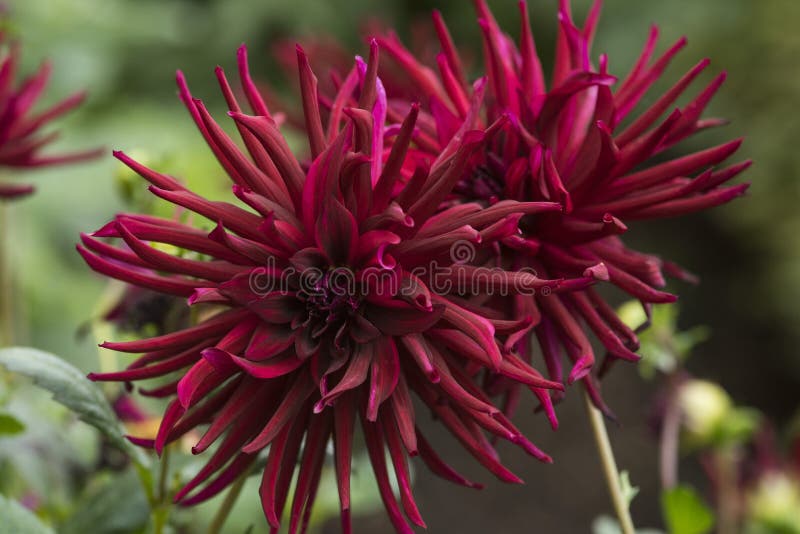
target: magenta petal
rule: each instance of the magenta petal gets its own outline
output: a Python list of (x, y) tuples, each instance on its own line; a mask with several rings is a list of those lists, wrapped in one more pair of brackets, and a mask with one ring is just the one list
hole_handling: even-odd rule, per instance
[(368, 420), (373, 422), (377, 421), (379, 406), (391, 396), (398, 383), (400, 371), (400, 365), (397, 348), (393, 341), (388, 338), (383, 338), (377, 344), (371, 367), (371, 375), (366, 416)]
[(247, 359), (231, 355), (231, 361), (237, 365), (249, 375), (259, 379), (268, 379), (275, 378), (286, 375), (294, 371), (302, 365), (305, 361), (293, 355), (289, 355), (272, 358), (264, 362), (252, 362)]
[(414, 333), (423, 332), (438, 322), (445, 312), (445, 308), (441, 306), (434, 306), (430, 312), (424, 312), (408, 304), (402, 304), (392, 308), (370, 305), (365, 314), (366, 318), (382, 332), (387, 335), (396, 336), (401, 336)]
[(329, 259), (335, 264), (347, 264), (354, 259), (358, 238), (357, 224), (352, 214), (337, 200), (323, 201), (324, 209), (322, 215), (316, 222), (316, 241), (320, 249), (324, 251)]

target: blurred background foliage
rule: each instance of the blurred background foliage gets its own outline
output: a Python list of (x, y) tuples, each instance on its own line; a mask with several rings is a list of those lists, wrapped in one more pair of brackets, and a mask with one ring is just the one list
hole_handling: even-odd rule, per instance
[[(246, 41), (256, 77), (277, 86), (290, 102), (294, 79), (286, 80), (272, 52), (275, 43), (290, 37), (300, 43), (323, 34), (333, 35), (354, 52), (365, 52), (359, 30), (375, 18), (397, 29), (406, 41), (424, 34), (417, 23), (428, 24), (430, 8), (442, 9), (459, 44), (479, 58), (479, 34), (471, 4), (465, 0), (358, 0), (324, 2), (319, 0), (5, 0), (14, 33), (23, 43), (24, 70), (29, 73), (46, 57), (56, 66), (46, 99), (53, 101), (80, 88), (90, 91), (87, 104), (61, 123), (61, 148), (108, 147), (108, 156), (92, 164), (33, 172), (39, 193), (10, 207), (18, 309), (16, 342), (56, 352), (84, 371), (98, 367), (94, 336), (77, 335), (97, 313), (106, 284), (87, 270), (73, 248), (79, 232), (95, 230), (123, 208), (121, 190), (143, 191), (143, 182), (129, 182), (110, 153), (112, 148), (141, 153), (163, 171), (182, 177), (200, 192), (222, 194), (227, 181), (175, 95), (174, 71), (183, 69), (193, 90), (219, 118), (225, 110), (212, 71), (217, 64), (234, 73), (236, 47)], [(748, 138), (740, 155), (757, 161), (744, 179), (754, 182), (748, 197), (714, 211), (675, 221), (635, 227), (629, 238), (645, 250), (659, 251), (702, 276), (701, 286), (675, 285), (682, 298), (681, 324), (707, 324), (712, 334), (700, 354), (686, 364), (693, 374), (721, 383), (738, 403), (758, 408), (783, 425), (797, 410), (800, 372), (798, 317), (800, 313), (800, 124), (796, 109), (800, 99), (800, 3), (796, 0), (606, 0), (594, 54), (608, 52), (612, 72), (625, 73), (638, 54), (652, 22), (661, 26), (661, 50), (684, 34), (690, 46), (673, 62), (666, 80), (674, 80), (702, 57), (712, 57), (711, 74), (727, 69), (730, 78), (711, 106), (711, 114), (731, 119), (732, 124), (687, 142), (705, 146), (743, 135)], [(521, 425), (556, 457), (556, 467), (533, 466), (511, 452), (511, 463), (530, 481), (526, 489), (506, 488), (491, 482), (482, 495), (451, 489), (420, 472), (422, 509), (432, 532), (521, 532), (534, 523), (544, 532), (581, 532), (607, 506), (593, 452), (588, 448), (579, 402), (568, 401), (561, 411), (562, 431), (548, 435), (537, 417)], [(624, 428), (613, 433), (623, 467), (629, 468), (643, 494), (633, 504), (634, 515), (645, 525), (659, 525), (654, 449), (644, 418), (651, 391), (632, 369), (614, 374), (605, 388)], [(551, 61), (556, 25), (556, 0), (530, 0), (533, 28), (546, 67)], [(500, 23), (515, 37), (518, 33), (516, 0), (490, 1)], [(78, 467), (91, 463), (77, 433), (58, 441), (76, 450)], [(357, 532), (383, 532), (384, 521), (379, 515), (361, 525)], [(573, 1), (579, 19), (587, 11), (589, 0)], [(57, 494), (66, 482), (45, 478)]]

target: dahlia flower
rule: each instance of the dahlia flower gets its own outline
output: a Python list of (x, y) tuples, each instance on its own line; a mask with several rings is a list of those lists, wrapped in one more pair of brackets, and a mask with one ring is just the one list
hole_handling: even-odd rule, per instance
[[(48, 166), (84, 160), (99, 156), (101, 151), (95, 150), (55, 156), (44, 156), (39, 153), (42, 148), (57, 139), (59, 133), (42, 134), (41, 129), (53, 120), (78, 106), (85, 97), (84, 93), (75, 94), (58, 103), (46, 110), (34, 113), (32, 109), (47, 84), (51, 71), (51, 65), (45, 62), (36, 73), (18, 84), (15, 79), (19, 56), (19, 47), (17, 43), (6, 44), (4, 34), (0, 34), (0, 168), (24, 168)], [(0, 199), (18, 197), (34, 192), (33, 186), (0, 183)]]
[[(412, 392), (477, 460), (504, 482), (521, 481), (500, 463), (492, 439), (505, 438), (543, 462), (551, 459), (524, 437), (483, 392), (478, 379), (484, 371), (520, 382), (549, 407), (549, 390), (564, 387), (546, 379), (511, 350), (508, 342), (530, 322), (508, 320), (481, 304), (480, 298), (511, 285), (520, 292), (559, 288), (559, 280), (545, 280), (525, 272), (494, 271), (489, 278), (470, 265), (451, 260), (453, 246), (468, 244), (477, 250), (516, 234), (521, 216), (560, 210), (558, 203), (504, 201), (487, 208), (471, 202), (439, 211), (471, 160), (503, 126), (505, 118), (477, 131), (466, 124), (428, 165), (410, 166), (407, 154), (416, 130), (419, 109), (412, 105), (399, 120), (386, 120), (387, 100), (378, 72), (378, 44), (371, 42), (369, 63), (358, 58), (322, 119), (316, 81), (303, 50), (297, 48), (298, 70), (311, 161), (303, 162), (292, 153), (249, 75), (245, 47), (239, 50), (239, 76), (252, 116), (244, 113), (221, 68), (216, 75), (247, 152), (240, 149), (189, 90), (182, 75), (178, 74), (179, 95), (230, 179), (237, 203), (202, 198), (173, 178), (143, 166), (119, 151), (114, 155), (149, 182), (153, 194), (217, 225), (210, 232), (177, 221), (124, 213), (92, 235), (83, 235), (78, 250), (91, 268), (100, 273), (162, 294), (182, 297), (202, 309), (197, 325), (149, 339), (102, 345), (126, 353), (145, 353), (121, 372), (89, 375), (95, 380), (130, 382), (164, 377), (141, 394), (171, 399), (155, 440), (131, 438), (158, 451), (198, 426), (206, 428), (193, 450), (197, 455), (220, 443), (200, 472), (174, 497), (179, 504), (191, 505), (212, 497), (252, 468), (260, 453), (267, 451), (260, 492), (265, 516), (273, 531), (278, 529), (295, 468), (299, 464), (288, 531), (305, 530), (318, 485), (328, 442), (332, 440), (344, 532), (350, 532), (350, 467), (356, 421), (360, 426), (386, 509), (398, 532), (412, 532), (402, 513), (414, 524), (424, 525), (411, 492), (407, 457), (419, 455), (433, 472), (461, 485), (476, 486), (446, 464), (415, 424)], [(467, 299), (441, 289), (440, 280), (477, 288), (476, 298)], [(388, 471), (391, 467), (398, 482), (402, 512), (393, 494)], [(100, 238), (117, 238), (117, 247)]]
[[(686, 105), (669, 111), (688, 87), (710, 64), (705, 58), (637, 115), (631, 115), (686, 42), (683, 38), (654, 59), (659, 30), (654, 27), (636, 64), (621, 81), (611, 74), (608, 58), (602, 54), (595, 64), (590, 53), (602, 2), (596, 0), (582, 29), (574, 24), (568, 0), (560, 0), (556, 56), (550, 84), (546, 83), (530, 27), (526, 2), (520, 2), (521, 32), (518, 44), (502, 32), (484, 0), (475, 0), (483, 41), (485, 77), (470, 85), (457, 49), (439, 13), (434, 13), (434, 27), (442, 45), (435, 71), (415, 58), (391, 32), (377, 40), (409, 80), (396, 88), (387, 83), (388, 115), (393, 121), (408, 111), (411, 98), (422, 103), (414, 137), (418, 159), (434, 160), (466, 120), (488, 125), (505, 115), (511, 119), (471, 160), (449, 199), (450, 203), (467, 202), (490, 206), (506, 201), (562, 203), (564, 211), (526, 215), (521, 221), (522, 234), (502, 238), (500, 255), (506, 268), (533, 267), (542, 277), (606, 280), (645, 305), (673, 302), (677, 297), (662, 290), (666, 275), (690, 281), (693, 276), (659, 257), (627, 248), (620, 237), (633, 221), (679, 216), (721, 205), (744, 193), (748, 185), (724, 185), (750, 165), (749, 161), (722, 168), (718, 167), (740, 147), (741, 139), (679, 157), (668, 151), (691, 135), (724, 122), (701, 116), (726, 77), (722, 72)], [(532, 317), (530, 335), (536, 337), (552, 381), (563, 382), (562, 359), (564, 352), (572, 363), (566, 382), (581, 380), (597, 406), (610, 415), (598, 392), (590, 331), (606, 350), (606, 365), (618, 359), (637, 361), (638, 339), (594, 288), (577, 284), (575, 291), (505, 300), (511, 318)], [(506, 388), (502, 379), (487, 390), (505, 393), (507, 406), (514, 406), (519, 388)], [(530, 362), (530, 344), (521, 339), (515, 348)], [(475, 117), (475, 101), (482, 107)]]

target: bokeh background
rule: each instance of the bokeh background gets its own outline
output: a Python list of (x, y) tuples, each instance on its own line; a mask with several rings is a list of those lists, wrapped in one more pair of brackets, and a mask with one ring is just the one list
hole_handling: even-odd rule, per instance
[[(243, 41), (249, 45), (252, 69), (259, 78), (274, 85), (291, 105), (298, 102), (273, 53), (275, 43), (289, 39), (303, 43), (329, 33), (355, 54), (366, 52), (359, 30), (375, 19), (396, 28), (406, 42), (424, 33), (432, 7), (442, 10), (458, 43), (479, 61), (479, 34), (471, 2), (439, 0), (330, 1), (302, 0), (6, 0), (17, 33), (24, 42), (24, 70), (31, 71), (46, 57), (56, 66), (46, 99), (54, 101), (80, 88), (90, 91), (87, 104), (58, 125), (64, 134), (59, 148), (108, 147), (108, 155), (92, 164), (28, 173), (38, 187), (38, 194), (11, 207), (14, 269), (20, 313), (16, 341), (58, 353), (86, 371), (98, 366), (94, 338), (77, 334), (96, 313), (107, 284), (87, 270), (73, 248), (79, 232), (97, 229), (121, 209), (120, 166), (110, 155), (112, 147), (140, 154), (209, 194), (225, 187), (221, 171), (175, 95), (174, 72), (184, 70), (194, 93), (221, 117), (224, 111), (213, 73), (215, 64), (235, 72), (235, 50)], [(661, 26), (661, 50), (684, 34), (690, 43), (669, 68), (666, 80), (674, 80), (702, 57), (712, 57), (712, 67), (703, 79), (727, 69), (729, 79), (710, 107), (711, 114), (732, 120), (729, 126), (703, 134), (686, 143), (705, 147), (740, 135), (748, 138), (739, 155), (757, 161), (744, 178), (753, 184), (747, 197), (710, 213), (636, 227), (628, 237), (642, 249), (660, 252), (702, 276), (701, 286), (679, 285), (682, 326), (707, 325), (713, 333), (688, 364), (692, 373), (721, 383), (738, 403), (759, 408), (780, 424), (790, 420), (800, 405), (800, 165), (800, 32), (800, 3), (796, 0), (606, 0), (594, 53), (608, 52), (612, 73), (626, 72), (637, 56), (652, 22)], [(510, 466), (528, 482), (524, 487), (503, 486), (475, 467), (456, 443), (442, 435), (448, 460), (487, 484), (482, 493), (455, 487), (418, 469), (416, 491), (431, 533), (564, 533), (587, 532), (592, 519), (611, 510), (578, 394), (560, 407), (561, 429), (556, 434), (526, 405), (517, 419), (533, 440), (556, 458), (555, 466), (540, 465), (504, 446)], [(610, 429), (619, 462), (642, 492), (632, 503), (633, 518), (641, 526), (660, 526), (655, 444), (647, 423), (654, 386), (641, 380), (634, 366), (620, 366), (603, 387), (620, 424)], [(556, 26), (556, 0), (529, 0), (537, 43), (546, 67), (551, 61)], [(515, 0), (495, 0), (490, 3), (502, 26), (516, 36), (519, 24)], [(389, 524), (380, 512), (358, 518), (356, 533), (389, 532)], [(696, 464), (687, 461), (682, 473), (703, 487)], [(588, 0), (573, 1), (579, 21), (588, 9)]]

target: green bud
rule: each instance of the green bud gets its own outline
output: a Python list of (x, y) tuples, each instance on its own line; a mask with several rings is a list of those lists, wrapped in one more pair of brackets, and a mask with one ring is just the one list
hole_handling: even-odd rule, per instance
[(702, 445), (709, 444), (717, 435), (726, 418), (732, 412), (733, 404), (729, 396), (722, 387), (712, 382), (703, 380), (690, 380), (680, 388), (678, 395), (678, 402), (684, 416), (684, 425), (687, 436), (691, 441)]
[(759, 531), (772, 532), (800, 533), (800, 481), (785, 473), (777, 472), (770, 472), (760, 478), (758, 484), (747, 497), (748, 516), (752, 527), (760, 527)]

